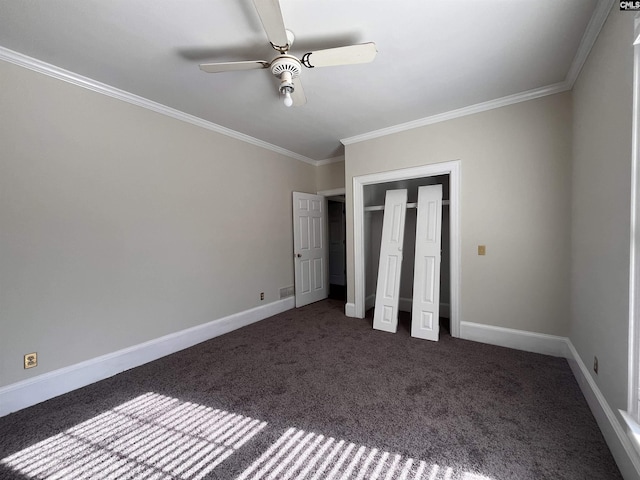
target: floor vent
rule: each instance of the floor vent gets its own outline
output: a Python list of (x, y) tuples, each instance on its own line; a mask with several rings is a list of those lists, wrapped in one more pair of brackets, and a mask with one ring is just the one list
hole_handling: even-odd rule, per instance
[(283, 287), (279, 290), (280, 294), (280, 299), (286, 298), (289, 297), (294, 296), (294, 286), (289, 286), (287, 287)]

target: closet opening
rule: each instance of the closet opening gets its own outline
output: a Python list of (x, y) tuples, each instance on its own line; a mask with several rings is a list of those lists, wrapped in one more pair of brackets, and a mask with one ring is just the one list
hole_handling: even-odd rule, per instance
[(407, 189), (407, 204), (404, 233), (404, 239), (402, 248), (403, 254), (400, 279), (398, 326), (404, 330), (411, 331), (416, 240), (418, 187), (430, 185), (442, 185), (441, 251), (441, 257), (439, 283), (439, 319), (440, 332), (450, 335), (450, 261), (449, 174), (440, 175), (365, 185), (363, 191), (364, 206), (365, 290), (365, 316), (373, 317), (378, 279), (385, 197), (388, 190)]
[[(454, 338), (460, 336), (460, 224), (459, 220), (460, 194), (460, 161), (456, 160), (393, 171), (357, 176), (353, 178), (353, 240), (354, 244), (353, 265), (354, 302), (346, 305), (345, 312), (347, 316), (365, 318), (366, 311), (374, 305), (380, 243), (380, 235), (383, 218), (381, 212), (375, 213), (384, 203), (385, 192), (390, 189), (406, 188), (409, 195), (417, 195), (418, 186), (438, 184), (443, 184), (443, 199), (449, 201), (443, 204), (442, 241), (442, 259), (440, 279), (440, 302), (443, 325)], [(405, 243), (403, 247), (403, 264), (400, 288), (400, 310), (410, 310), (413, 284), (413, 257), (415, 237), (415, 225), (416, 213), (415, 209), (407, 209), (407, 228), (413, 228), (413, 234), (405, 235)]]

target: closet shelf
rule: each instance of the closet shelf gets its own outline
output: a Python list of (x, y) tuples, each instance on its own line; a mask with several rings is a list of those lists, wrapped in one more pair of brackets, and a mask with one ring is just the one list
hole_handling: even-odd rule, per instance
[[(374, 206), (370, 206), (364, 207), (364, 211), (366, 212), (377, 211), (383, 211), (384, 209), (384, 205), (376, 205)], [(417, 207), (417, 203), (407, 203), (405, 208), (415, 208)], [(450, 202), (449, 200), (443, 200), (442, 203), (443, 206), (449, 206)]]

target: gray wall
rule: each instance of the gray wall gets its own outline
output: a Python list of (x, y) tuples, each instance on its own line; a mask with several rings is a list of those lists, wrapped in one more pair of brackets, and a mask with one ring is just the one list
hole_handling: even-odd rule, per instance
[[(453, 160), (461, 160), (461, 273), (461, 320), (563, 336), (569, 333), (570, 212), (571, 114), (571, 93), (563, 93), (353, 144), (346, 146), (347, 242), (348, 302), (354, 302), (353, 225), (352, 181), (355, 176)], [(487, 256), (477, 255), (478, 244), (487, 245)]]
[[(279, 287), (293, 285), (291, 191), (316, 192), (315, 167), (258, 147), (77, 87), (8, 63), (0, 62), (0, 146), (0, 387), (279, 299)], [(22, 370), (22, 356), (37, 350), (40, 364), (36, 369)], [(265, 301), (260, 303), (259, 292), (265, 292)]]
[(620, 12), (615, 5), (574, 87), (573, 96), (574, 135), (572, 174), (572, 277), (570, 338), (580, 356), (589, 368), (595, 355), (599, 360), (599, 375), (591, 374), (613, 411), (627, 408), (627, 377), (629, 301), (630, 197), (633, 60), (633, 14)]
[(316, 173), (316, 191), (333, 190), (333, 189), (344, 188), (345, 184), (344, 165), (345, 165), (344, 160), (335, 162), (315, 167)]

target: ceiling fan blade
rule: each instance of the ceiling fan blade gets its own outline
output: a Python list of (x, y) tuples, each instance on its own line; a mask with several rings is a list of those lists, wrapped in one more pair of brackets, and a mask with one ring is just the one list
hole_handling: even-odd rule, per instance
[(293, 101), (293, 106), (300, 106), (304, 105), (307, 101), (302, 85), (299, 78), (293, 78), (294, 91), (290, 94)]
[(377, 49), (375, 43), (371, 42), (369, 43), (347, 46), (322, 50), (306, 53), (302, 58), (301, 62), (304, 66), (309, 68), (330, 66), (345, 65), (372, 62), (377, 53)]
[(279, 0), (253, 0), (256, 9), (263, 25), (265, 31), (269, 40), (274, 47), (280, 47), (286, 50), (289, 42), (287, 35), (281, 10)]
[(246, 70), (267, 68), (269, 66), (269, 62), (263, 61), (242, 61), (238, 62), (215, 63), (205, 64), (200, 64), (199, 67), (202, 71), (209, 73), (218, 73), (232, 71)]

